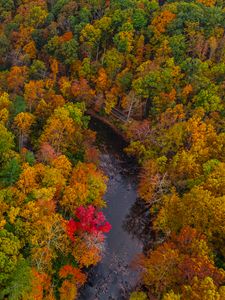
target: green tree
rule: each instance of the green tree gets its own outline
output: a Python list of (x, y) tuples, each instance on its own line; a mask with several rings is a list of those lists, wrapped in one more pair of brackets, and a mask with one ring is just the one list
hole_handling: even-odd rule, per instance
[(6, 127), (0, 123), (0, 161), (2, 161), (7, 158), (9, 151), (13, 149), (15, 145), (14, 142), (14, 137), (12, 133), (8, 131)]
[(3, 185), (4, 187), (11, 186), (18, 180), (21, 172), (21, 165), (19, 160), (16, 156), (5, 163), (2, 167), (0, 171), (0, 185)]
[(31, 269), (25, 259), (19, 259), (14, 271), (10, 277), (8, 281), (7, 287), (3, 289), (0, 293), (0, 298), (8, 297), (7, 298), (7, 299), (12, 300), (19, 300), (25, 296), (27, 295), (27, 294), (31, 289), (31, 284), (32, 274)]
[(12, 275), (13, 273), (16, 269), (19, 256), (19, 251), (21, 247), (19, 239), (10, 232), (4, 229), (0, 230), (0, 282), (1, 290), (5, 285)]

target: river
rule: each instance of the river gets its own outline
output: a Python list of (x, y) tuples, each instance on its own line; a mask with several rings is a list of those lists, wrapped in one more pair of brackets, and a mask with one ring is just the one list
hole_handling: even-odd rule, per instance
[(90, 123), (90, 127), (97, 132), (97, 142), (100, 153), (100, 167), (109, 178), (107, 193), (105, 195), (105, 199), (107, 206), (103, 211), (112, 228), (109, 234), (107, 234), (102, 261), (96, 266), (89, 270), (87, 283), (80, 291), (79, 300), (105, 300), (112, 299), (120, 300), (129, 298), (128, 294), (138, 284), (139, 274), (137, 269), (132, 268), (131, 264), (137, 255), (142, 253), (144, 245), (147, 241), (146, 236), (149, 236), (149, 218), (143, 218), (143, 214), (147, 212), (141, 200), (137, 199), (137, 180), (138, 168), (134, 160), (129, 160), (123, 152), (125, 142), (120, 138), (108, 127), (99, 122), (98, 120), (92, 119)]

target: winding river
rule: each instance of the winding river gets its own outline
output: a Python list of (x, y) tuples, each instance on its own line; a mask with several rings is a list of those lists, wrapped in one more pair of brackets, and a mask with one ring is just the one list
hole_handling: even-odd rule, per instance
[(132, 268), (131, 264), (135, 257), (142, 252), (147, 240), (146, 238), (149, 234), (150, 225), (147, 218), (143, 218), (143, 214), (147, 212), (141, 201), (137, 199), (137, 183), (136, 183), (138, 171), (137, 166), (134, 161), (127, 158), (123, 151), (125, 144), (112, 130), (95, 119), (91, 119), (91, 128), (97, 132), (97, 141), (100, 152), (100, 166), (109, 179), (107, 192), (105, 198), (108, 206), (104, 209), (104, 213), (107, 219), (112, 225), (112, 229), (107, 236), (105, 244), (105, 249), (102, 261), (95, 267), (89, 270), (88, 280), (85, 286), (81, 289), (79, 300), (102, 300), (115, 299), (117, 300), (128, 299), (128, 294), (138, 283), (139, 274), (137, 269)]

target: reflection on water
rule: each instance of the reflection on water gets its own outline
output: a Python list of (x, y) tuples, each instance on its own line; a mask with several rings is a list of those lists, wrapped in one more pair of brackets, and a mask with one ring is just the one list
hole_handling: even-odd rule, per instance
[(153, 240), (152, 235), (155, 233), (151, 233), (151, 222), (149, 209), (142, 200), (138, 198), (135, 202), (130, 209), (129, 213), (126, 217), (123, 223), (123, 229), (128, 232), (131, 236), (135, 238), (135, 237), (140, 241), (142, 242), (143, 246), (143, 250), (145, 251), (149, 250), (153, 242)]
[(146, 237), (150, 232), (150, 224), (143, 221), (143, 215), (148, 212), (141, 201), (137, 200), (136, 181), (137, 168), (133, 161), (128, 161), (122, 152), (122, 148), (125, 146), (120, 139), (108, 129), (104, 131), (104, 125), (98, 123), (92, 122), (92, 128), (97, 131), (99, 148), (101, 152), (101, 159), (100, 166), (109, 178), (108, 189), (105, 198), (108, 207), (103, 210), (107, 220), (112, 224), (112, 230), (107, 236), (104, 255), (102, 261), (95, 267), (89, 271), (88, 281), (84, 287), (80, 291), (80, 300), (103, 300), (114, 299), (118, 300), (127, 299), (129, 291), (137, 285), (139, 276), (138, 271), (131, 268), (131, 264), (137, 254), (143, 252), (143, 241), (146, 241)]

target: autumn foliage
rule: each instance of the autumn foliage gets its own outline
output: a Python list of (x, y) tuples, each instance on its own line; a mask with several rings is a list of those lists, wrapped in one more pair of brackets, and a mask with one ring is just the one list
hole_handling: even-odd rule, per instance
[(126, 137), (128, 144), (125, 150), (128, 155), (136, 158), (140, 168), (138, 176), (138, 194), (150, 214), (152, 227), (145, 230), (150, 233), (154, 231), (152, 246), (138, 262), (142, 269), (140, 289), (131, 295), (131, 299), (194, 300), (225, 300), (224, 276), (225, 262), (225, 104), (225, 5), (223, 0), (169, 0), (165, 1), (129, 0), (94, 1), (90, 0), (75, 1), (69, 0), (25, 0), (17, 1), (5, 0), (0, 3), (0, 299), (13, 299), (32, 300), (75, 299), (79, 294), (79, 289), (86, 279), (84, 269), (96, 264), (101, 260), (104, 247), (104, 237), (111, 227), (100, 210), (106, 205), (103, 197), (107, 187), (107, 178), (99, 168), (98, 153), (95, 143), (96, 135), (89, 127), (89, 114), (96, 114), (115, 127)]
[(99, 238), (100, 239), (104, 239), (103, 233), (106, 233), (110, 231), (111, 227), (111, 225), (107, 222), (106, 221), (104, 216), (102, 212), (96, 212), (95, 208), (93, 206), (89, 206), (86, 208), (82, 206), (81, 206), (76, 209), (74, 216), (79, 220), (75, 222), (73, 218), (68, 222), (67, 229), (67, 233), (72, 241), (76, 242), (75, 238), (75, 234), (78, 232), (86, 232), (91, 234)]

